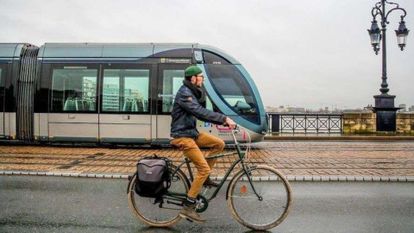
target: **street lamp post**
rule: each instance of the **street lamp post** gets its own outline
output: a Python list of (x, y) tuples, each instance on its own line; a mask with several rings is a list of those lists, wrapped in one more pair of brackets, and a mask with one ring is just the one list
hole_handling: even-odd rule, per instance
[[(371, 12), (373, 18), (371, 27), (368, 31), (375, 54), (377, 54), (380, 49), (380, 43), (382, 39), (382, 81), (380, 90), (381, 94), (374, 96), (375, 102), (374, 112), (376, 112), (376, 121), (377, 131), (389, 131), (396, 132), (396, 111), (399, 109), (394, 106), (395, 95), (388, 95), (389, 90), (387, 80), (386, 38), (386, 25), (389, 24), (388, 19), (389, 14), (394, 11), (401, 11), (401, 19), (398, 30), (395, 30), (397, 37), (398, 45), (402, 51), (406, 44), (406, 40), (409, 30), (405, 27), (405, 23), (404, 19), (407, 14), (405, 9), (399, 7), (397, 3), (390, 2), (385, 0), (376, 3)], [(381, 29), (379, 28), (376, 19), (378, 15), (381, 25)], [(393, 6), (390, 10), (386, 11), (386, 4)]]

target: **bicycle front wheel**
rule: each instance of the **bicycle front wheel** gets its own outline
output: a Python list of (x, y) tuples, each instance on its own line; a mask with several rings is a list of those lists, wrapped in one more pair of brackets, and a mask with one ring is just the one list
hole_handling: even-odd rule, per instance
[[(174, 203), (168, 203), (168, 195), (164, 198), (164, 202), (161, 208), (159, 203), (155, 203), (155, 198), (141, 197), (135, 193), (135, 186), (136, 174), (130, 179), (130, 185), (128, 185), (128, 201), (129, 205), (136, 217), (148, 225), (158, 227), (165, 227), (170, 226), (178, 222), (182, 218), (178, 215), (182, 207), (176, 204), (181, 202), (176, 200), (175, 199)], [(171, 185), (168, 191), (169, 192), (179, 193), (184, 195), (188, 192), (189, 186), (189, 182), (184, 173), (179, 169), (171, 178)], [(174, 166), (170, 167), (170, 173), (175, 171), (176, 167)]]
[[(238, 222), (247, 227), (254, 230), (266, 230), (277, 226), (287, 217), (291, 204), (291, 189), (288, 182), (276, 169), (266, 166), (260, 166), (251, 167), (247, 175), (243, 170), (236, 174), (229, 186), (228, 199), (228, 205), (234, 217)], [(252, 181), (250, 185), (248, 174)]]

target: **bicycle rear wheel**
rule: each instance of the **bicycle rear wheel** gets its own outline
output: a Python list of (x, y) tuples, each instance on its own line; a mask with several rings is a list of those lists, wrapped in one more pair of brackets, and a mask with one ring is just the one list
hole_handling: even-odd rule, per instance
[(238, 222), (247, 227), (254, 230), (266, 230), (274, 227), (278, 225), (287, 217), (291, 204), (291, 189), (288, 182), (276, 169), (266, 166), (257, 166), (255, 167), (251, 167), (249, 171), (252, 181), (253, 186), (260, 198), (256, 195), (248, 179), (247, 175), (243, 170), (236, 174), (229, 186), (228, 199), (228, 205), (234, 217)]
[[(182, 207), (176, 204), (170, 204), (166, 202), (168, 197), (164, 197), (164, 202), (161, 209), (158, 202), (155, 205), (155, 198), (141, 197), (135, 193), (135, 186), (136, 174), (131, 178), (128, 190), (128, 200), (129, 206), (137, 218), (139, 219), (148, 225), (158, 227), (166, 227), (175, 224), (182, 218), (178, 215)], [(171, 181), (171, 185), (168, 191), (176, 193), (185, 194), (188, 192), (189, 186), (189, 182), (184, 173), (179, 169), (172, 177)], [(170, 173), (174, 172), (176, 168), (175, 166), (170, 166)]]

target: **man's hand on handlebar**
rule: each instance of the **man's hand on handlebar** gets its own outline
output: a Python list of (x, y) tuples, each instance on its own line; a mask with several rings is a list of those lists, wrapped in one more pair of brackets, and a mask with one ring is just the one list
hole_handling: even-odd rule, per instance
[(225, 125), (231, 128), (231, 129), (235, 129), (237, 125), (231, 118), (227, 117), (226, 118), (224, 125)]

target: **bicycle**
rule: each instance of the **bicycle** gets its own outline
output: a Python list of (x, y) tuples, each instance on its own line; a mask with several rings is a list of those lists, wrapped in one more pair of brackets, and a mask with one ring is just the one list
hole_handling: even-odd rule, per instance
[[(241, 224), (253, 230), (267, 230), (275, 227), (281, 223), (287, 216), (291, 207), (292, 197), (292, 191), (289, 183), (281, 173), (274, 168), (264, 165), (254, 165), (246, 163), (245, 160), (250, 149), (250, 142), (244, 151), (234, 135), (239, 131), (233, 129), (231, 132), (235, 145), (236, 151), (207, 157), (205, 159), (214, 159), (237, 154), (239, 158), (229, 167), (219, 185), (209, 197), (204, 196), (206, 189), (199, 194), (197, 198), (196, 211), (200, 213), (205, 211), (208, 207), (210, 201), (215, 198), (236, 166), (240, 164), (242, 168), (231, 178), (227, 187), (226, 198), (228, 206), (234, 218)], [(183, 202), (190, 187), (190, 180), (193, 181), (193, 174), (189, 159), (185, 158), (178, 166), (174, 165), (170, 167), (171, 180), (171, 185), (167, 193), (158, 199), (138, 196), (134, 190), (136, 175), (131, 176), (128, 186), (128, 201), (129, 205), (136, 217), (148, 225), (156, 227), (167, 227), (177, 223), (181, 219), (179, 212), (183, 206)], [(188, 177), (181, 168), (185, 164), (188, 170)]]

